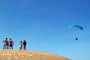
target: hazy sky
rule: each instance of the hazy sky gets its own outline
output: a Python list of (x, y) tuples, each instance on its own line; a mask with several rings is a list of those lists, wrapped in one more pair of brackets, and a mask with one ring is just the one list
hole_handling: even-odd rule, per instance
[[(90, 60), (90, 1), (88, 0), (0, 0), (0, 43), (1, 41), (0, 45), (1, 49), (0, 47), (1, 50), (3, 45), (2, 41), (3, 41), (5, 37), (11, 38), (13, 39), (15, 43), (14, 48), (16, 50), (18, 50), (18, 44), (20, 40), (22, 40), (26, 39), (28, 43), (27, 49), (30, 50), (38, 51), (43, 52), (47, 52), (61, 55), (62, 56), (68, 57), (73, 59), (74, 60)], [(77, 28), (68, 29), (68, 26), (72, 24), (78, 24), (84, 27), (84, 30), (82, 31)], [(76, 36), (80, 39), (77, 41), (75, 40)]]

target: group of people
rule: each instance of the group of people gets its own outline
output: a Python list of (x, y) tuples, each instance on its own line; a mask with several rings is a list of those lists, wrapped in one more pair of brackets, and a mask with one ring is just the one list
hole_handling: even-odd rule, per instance
[[(10, 38), (10, 40), (7, 39), (9, 38), (5, 38), (5, 40), (3, 40), (4, 46), (3, 45), (3, 50), (13, 50), (14, 41)], [(20, 41), (19, 45), (19, 49), (22, 50), (26, 50), (26, 47), (27, 43), (25, 39), (24, 41)]]
[(21, 40), (19, 44), (19, 48), (21, 51), (23, 46), (23, 50), (26, 50), (26, 45), (27, 43), (25, 39), (23, 42)]

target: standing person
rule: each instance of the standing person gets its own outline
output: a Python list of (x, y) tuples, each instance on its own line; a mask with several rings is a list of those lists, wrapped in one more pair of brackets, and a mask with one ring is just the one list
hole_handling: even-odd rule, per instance
[(23, 42), (23, 50), (26, 50), (26, 45), (27, 43), (25, 39)]
[(23, 45), (21, 40), (19, 44), (19, 49), (22, 50), (22, 45)]
[(13, 47), (14, 43), (12, 39), (10, 37), (9, 44), (10, 49), (14, 50), (13, 49)]
[(4, 50), (8, 49), (9, 43), (8, 42), (8, 38), (5, 38), (5, 40), (3, 40), (4, 46), (3, 45), (3, 50)]

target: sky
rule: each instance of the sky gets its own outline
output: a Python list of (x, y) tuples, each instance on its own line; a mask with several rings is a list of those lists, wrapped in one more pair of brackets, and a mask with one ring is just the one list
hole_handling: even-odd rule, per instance
[[(7, 37), (10, 39), (11, 37), (14, 41), (14, 50), (18, 50), (19, 48), (19, 42), (25, 40), (27, 41), (27, 50), (30, 50), (42, 52), (46, 52), (54, 54), (56, 54), (70, 58), (72, 58), (72, 60), (90, 60), (90, 36), (90, 1), (88, 0), (0, 0), (0, 50), (2, 50), (3, 45), (2, 41)], [(85, 29), (82, 31), (77, 28), (68, 29), (68, 26), (73, 24), (77, 24), (83, 27)], [(79, 40), (76, 41), (75, 39), (77, 36)]]

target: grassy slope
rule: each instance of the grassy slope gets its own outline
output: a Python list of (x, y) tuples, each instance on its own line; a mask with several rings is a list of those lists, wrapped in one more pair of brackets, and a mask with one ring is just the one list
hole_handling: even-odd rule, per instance
[(58, 56), (54, 54), (50, 54), (41, 52), (37, 52), (27, 51), (13, 50), (0, 50), (0, 60), (70, 60), (67, 58), (65, 58), (61, 56)]

